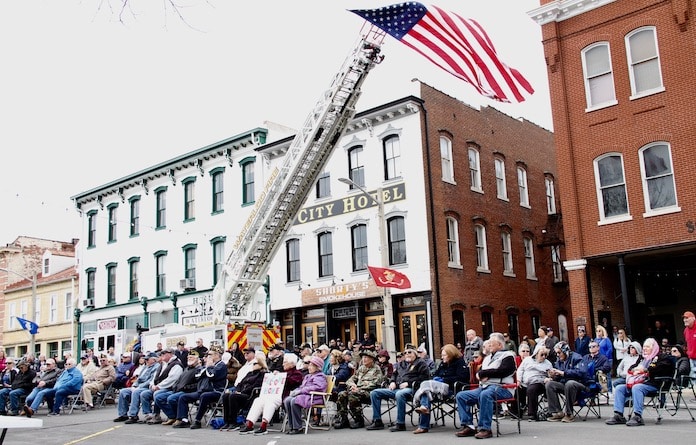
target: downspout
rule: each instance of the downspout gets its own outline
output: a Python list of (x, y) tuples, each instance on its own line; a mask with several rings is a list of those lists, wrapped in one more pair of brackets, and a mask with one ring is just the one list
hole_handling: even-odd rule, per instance
[(431, 148), (430, 150), (427, 111), (423, 100), (421, 107), (423, 114), (423, 119), (425, 135), (426, 163), (428, 183), (428, 191), (430, 198), (428, 201), (431, 224), (431, 231), (433, 238), (431, 245), (431, 254), (433, 258), (433, 265), (435, 270), (434, 279), (434, 289), (431, 293), (431, 298), (434, 297), (436, 302), (439, 331), (439, 345), (443, 347), (444, 343), (442, 324), (442, 309), (439, 288), (439, 265), (437, 251), (438, 244), (436, 235), (435, 216), (433, 193), (433, 185), (431, 163)]

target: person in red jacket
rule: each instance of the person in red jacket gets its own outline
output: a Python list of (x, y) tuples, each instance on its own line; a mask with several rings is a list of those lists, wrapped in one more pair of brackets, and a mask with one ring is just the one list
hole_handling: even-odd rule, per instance
[(692, 311), (685, 311), (682, 317), (685, 327), (683, 332), (686, 345), (686, 353), (690, 361), (691, 369), (690, 376), (692, 383), (696, 384), (696, 317)]

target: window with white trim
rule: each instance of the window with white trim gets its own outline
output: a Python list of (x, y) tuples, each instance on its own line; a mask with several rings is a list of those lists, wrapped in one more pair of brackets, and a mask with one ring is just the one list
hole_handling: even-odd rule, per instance
[(511, 237), (510, 233), (503, 231), (501, 234), (502, 254), (503, 262), (503, 273), (506, 275), (514, 275), (513, 267), (513, 263), (511, 241)]
[(447, 217), (446, 220), (447, 237), (448, 251), (448, 266), (461, 266), (460, 252), (459, 245), (458, 227), (458, 223), (456, 219), (452, 217)]
[(384, 139), (383, 143), (384, 165), (384, 176), (385, 180), (397, 178), (402, 176), (401, 161), (400, 138), (396, 135), (391, 135)]
[(547, 203), (547, 212), (550, 216), (556, 214), (555, 189), (554, 179), (550, 176), (547, 175), (545, 178), (546, 201)]
[(594, 168), (597, 187), (597, 194), (600, 220), (610, 220), (616, 218), (620, 218), (629, 215), (627, 191), (624, 174), (623, 157), (621, 153), (608, 153), (599, 157), (594, 160)]
[(584, 49), (581, 53), (585, 86), (586, 101), (588, 109), (594, 109), (616, 104), (615, 88), (609, 46), (609, 42), (598, 42)]
[(640, 97), (664, 90), (661, 71), (657, 40), (656, 27), (650, 26), (637, 29), (628, 34), (625, 38), (632, 97)]
[(481, 224), (475, 224), (475, 238), (477, 257), (477, 271), (489, 272), (487, 252), (486, 237), (486, 231), (485, 227)]
[(530, 207), (529, 200), (528, 188), (527, 177), (527, 171), (523, 167), (519, 166), (517, 168), (517, 180), (520, 199), (520, 205), (524, 207)]
[(468, 150), (468, 156), (470, 175), (470, 185), (472, 190), (482, 192), (481, 182), (480, 159), (479, 152), (475, 149), (470, 147)]
[(439, 140), (440, 142), (440, 151), (442, 171), (442, 180), (449, 182), (454, 182), (453, 156), (452, 149), (452, 142), (448, 138), (441, 136)]
[(523, 238), (525, 260), (526, 278), (531, 279), (536, 279), (534, 256), (534, 247), (532, 238), (528, 237)]
[(497, 196), (499, 199), (508, 200), (506, 184), (505, 167), (505, 161), (501, 158), (496, 158), (494, 162), (495, 164), (495, 170), (496, 184)]
[(662, 142), (658, 142), (647, 145), (639, 150), (641, 171), (643, 187), (643, 191), (646, 213), (672, 208), (677, 209), (677, 204), (676, 189), (671, 154), (671, 149), (668, 143)]
[(57, 295), (52, 295), (50, 296), (49, 317), (49, 323), (55, 323), (57, 320), (57, 309), (58, 311), (57, 304)]

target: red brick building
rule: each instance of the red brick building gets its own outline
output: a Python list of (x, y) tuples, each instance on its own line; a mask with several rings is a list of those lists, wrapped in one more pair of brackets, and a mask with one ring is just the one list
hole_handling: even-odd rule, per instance
[(431, 255), (432, 295), (435, 331), (440, 333), (439, 343), (465, 341), (465, 329), (474, 328), (483, 339), (492, 331), (509, 332), (516, 343), (525, 335), (536, 338), (539, 325), (555, 326), (563, 339), (567, 334), (567, 317), (570, 307), (567, 283), (561, 264), (564, 254), (560, 205), (555, 193), (557, 177), (552, 133), (528, 121), (516, 119), (487, 106), (477, 110), (427, 85), (421, 84), (422, 112), (425, 163), (428, 169), (425, 173)]
[(539, 8), (528, 14), (541, 25), (551, 93), (561, 201), (563, 205), (566, 258), (574, 325), (599, 324), (624, 326), (638, 339), (651, 335), (668, 338), (672, 342), (681, 339), (683, 310), (694, 310), (696, 296), (696, 170), (693, 165), (696, 124), (693, 118), (696, 64), (694, 57), (696, 34), (693, 19), (694, 2), (690, 0), (564, 1), (541, 0)]

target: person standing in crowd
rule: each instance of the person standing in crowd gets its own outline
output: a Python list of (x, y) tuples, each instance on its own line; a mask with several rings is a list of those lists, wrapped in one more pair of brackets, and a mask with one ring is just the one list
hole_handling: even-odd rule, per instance
[[(555, 335), (554, 332), (553, 328), (550, 326), (548, 328), (548, 337), (551, 338), (552, 342), (553, 346), (554, 345), (560, 341), (558, 336)], [(549, 349), (552, 351), (553, 349), (554, 348)]]
[(466, 333), (467, 340), (464, 349), (464, 357), (467, 364), (468, 364), (474, 360), (476, 353), (480, 353), (483, 346), (483, 340), (477, 334), (475, 330), (469, 329)]
[(690, 377), (693, 384), (696, 384), (696, 317), (692, 311), (685, 311), (682, 317), (684, 325), (685, 327), (683, 333), (686, 345), (686, 354), (690, 361)]
[(556, 359), (555, 353), (553, 352), (555, 344), (552, 338), (548, 335), (550, 327), (545, 326), (540, 326), (538, 330), (538, 337), (536, 340), (536, 344), (535, 348), (532, 353), (532, 356), (539, 347), (544, 346), (549, 351), (548, 356), (549, 361), (553, 363)]
[(617, 367), (619, 362), (624, 358), (629, 355), (628, 348), (631, 343), (631, 339), (627, 335), (625, 329), (618, 329), (616, 336), (613, 341), (614, 357), (614, 370)]
[(517, 351), (517, 347), (515, 343), (510, 337), (508, 333), (504, 333), (505, 343), (505, 348), (509, 350), (514, 352)]
[(589, 349), (590, 337), (586, 335), (586, 330), (585, 326), (578, 326), (577, 331), (577, 336), (575, 342), (575, 346), (574, 351), (578, 353), (579, 355), (583, 356), (589, 353)]

